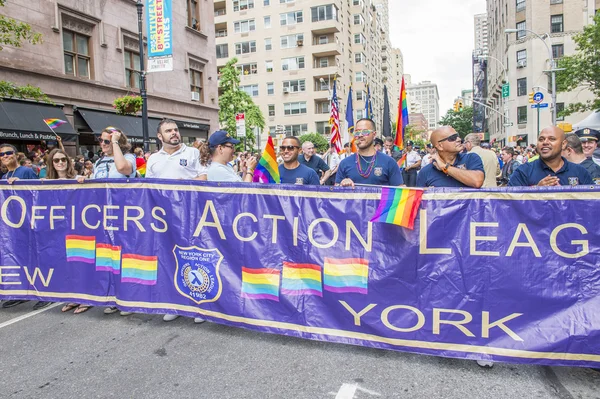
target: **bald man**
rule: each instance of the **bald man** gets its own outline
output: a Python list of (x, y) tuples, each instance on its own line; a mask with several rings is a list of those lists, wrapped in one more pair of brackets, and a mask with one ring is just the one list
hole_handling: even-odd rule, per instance
[(588, 171), (581, 165), (570, 162), (562, 156), (562, 151), (566, 150), (567, 144), (564, 131), (557, 127), (552, 126), (542, 130), (539, 136), (537, 144), (537, 148), (540, 158), (532, 162), (526, 163), (518, 167), (510, 178), (508, 186), (550, 186), (569, 185), (573, 186), (580, 185), (593, 184), (592, 178)]
[(329, 178), (332, 173), (328, 164), (320, 157), (315, 155), (315, 148), (313, 142), (307, 141), (302, 144), (302, 149), (303, 155), (298, 158), (299, 163), (308, 167), (312, 169), (316, 172), (320, 179), (320, 184), (322, 185)]
[(431, 163), (424, 167), (417, 176), (417, 187), (464, 187), (479, 188), (483, 185), (485, 176), (483, 163), (479, 155), (472, 153), (461, 153), (463, 147), (458, 133), (451, 126), (444, 126), (435, 130), (431, 135), (430, 141), (437, 152), (431, 153)]

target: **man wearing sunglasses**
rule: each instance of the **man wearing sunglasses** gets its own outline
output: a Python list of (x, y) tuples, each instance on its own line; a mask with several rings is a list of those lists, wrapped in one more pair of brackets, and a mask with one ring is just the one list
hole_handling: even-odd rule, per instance
[(240, 141), (231, 137), (226, 131), (215, 131), (209, 138), (209, 144), (212, 160), (208, 170), (208, 181), (233, 182), (252, 182), (253, 178), (254, 170), (257, 164), (257, 159), (253, 156), (246, 157), (246, 170), (243, 177), (237, 174), (229, 163), (235, 158), (235, 145), (240, 143)]
[(374, 141), (377, 134), (374, 121), (370, 119), (364, 118), (358, 121), (355, 125), (355, 129), (353, 133), (358, 151), (340, 162), (336, 178), (336, 185), (340, 185), (346, 187), (352, 187), (356, 184), (399, 186), (404, 184), (400, 170), (394, 159), (382, 152), (377, 152), (374, 146)]
[(417, 187), (463, 187), (480, 188), (483, 184), (485, 175), (482, 161), (478, 154), (470, 153), (462, 153), (463, 147), (458, 133), (451, 126), (444, 126), (435, 130), (432, 134), (430, 140), (436, 152), (431, 155), (431, 163), (422, 169), (418, 175), (417, 182)]
[(283, 164), (279, 165), (279, 171), (282, 184), (313, 185), (320, 185), (319, 177), (314, 170), (300, 163), (298, 159), (301, 147), (301, 141), (296, 137), (286, 137), (283, 141), (280, 147), (280, 154), (283, 159)]
[(15, 181), (21, 179), (38, 179), (38, 177), (31, 168), (19, 165), (17, 158), (17, 150), (12, 144), (2, 144), (0, 147), (0, 157), (2, 165), (8, 170), (2, 177), (3, 180), (7, 180), (10, 185)]

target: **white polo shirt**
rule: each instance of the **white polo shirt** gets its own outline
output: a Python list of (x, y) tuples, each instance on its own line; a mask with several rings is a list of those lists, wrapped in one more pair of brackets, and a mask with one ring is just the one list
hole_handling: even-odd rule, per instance
[(151, 155), (147, 161), (146, 170), (146, 178), (183, 179), (194, 179), (202, 175), (207, 174), (207, 167), (200, 164), (200, 154), (197, 148), (189, 147), (182, 143), (180, 149), (172, 154), (167, 153), (163, 148), (158, 152)]
[(407, 154), (406, 163), (407, 167), (410, 166), (414, 165), (416, 163), (421, 160), (421, 158), (417, 151), (413, 150)]

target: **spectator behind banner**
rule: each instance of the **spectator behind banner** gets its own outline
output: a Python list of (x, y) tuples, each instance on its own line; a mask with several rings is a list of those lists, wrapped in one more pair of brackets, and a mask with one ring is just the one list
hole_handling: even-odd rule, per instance
[(245, 169), (243, 178), (234, 171), (233, 167), (229, 164), (235, 157), (235, 145), (240, 143), (240, 141), (231, 137), (228, 132), (220, 130), (213, 133), (209, 138), (209, 145), (212, 158), (207, 175), (209, 181), (232, 182), (252, 182), (253, 178), (254, 170), (257, 164), (257, 159), (251, 155), (245, 161)]
[(580, 139), (581, 141), (584, 155), (588, 158), (592, 158), (593, 161), (600, 165), (600, 160), (598, 157), (594, 157), (594, 153), (598, 151), (598, 141), (600, 138), (600, 133), (598, 130), (587, 128), (581, 129), (574, 132)]
[(479, 135), (475, 133), (470, 133), (465, 138), (464, 145), (468, 152), (478, 155), (481, 159), (484, 167), (485, 179), (482, 187), (486, 188), (497, 187), (496, 179), (499, 169), (499, 163), (497, 158), (491, 150), (483, 149), (480, 145), (481, 143)]
[(505, 147), (501, 152), (501, 156), (503, 161), (503, 165), (501, 174), (500, 183), (502, 186), (506, 186), (509, 182), (510, 178), (516, 169), (520, 165), (514, 158), (514, 149), (511, 147)]
[(2, 165), (7, 169), (6, 173), (2, 177), (3, 180), (7, 180), (9, 184), (21, 179), (38, 179), (38, 177), (32, 169), (28, 167), (19, 165), (18, 154), (16, 148), (11, 144), (0, 144), (0, 157)]
[(431, 135), (431, 142), (436, 152), (432, 154), (431, 158), (432, 162), (420, 171), (417, 178), (417, 187), (464, 187), (481, 188), (484, 182), (485, 176), (483, 163), (480, 157), (476, 154), (462, 153), (463, 147), (458, 133), (450, 126), (443, 126), (433, 131)]
[(302, 144), (302, 149), (303, 155), (298, 158), (299, 162), (304, 165), (312, 169), (316, 172), (320, 179), (321, 185), (328, 179), (331, 174), (330, 168), (327, 164), (322, 158), (315, 154), (315, 148), (313, 142), (307, 141)]
[(326, 153), (323, 158), (324, 162), (329, 166), (331, 172), (329, 177), (324, 183), (324, 185), (335, 185), (335, 180), (339, 164), (341, 160), (337, 152), (334, 144), (330, 144), (330, 147)]
[(116, 178), (132, 178), (136, 176), (136, 163), (134, 155), (129, 152), (131, 146), (128, 142), (126, 135), (119, 129), (112, 127), (107, 127), (102, 131), (98, 140), (102, 153), (102, 157), (97, 160), (94, 166), (94, 170), (92, 176), (93, 179)]
[(382, 140), (379, 138), (375, 138), (374, 141), (374, 147), (376, 151), (381, 152), (382, 152), (384, 144), (383, 140)]
[(286, 137), (283, 141), (280, 147), (280, 153), (283, 159), (283, 164), (279, 165), (279, 172), (282, 184), (313, 185), (320, 185), (319, 177), (315, 171), (307, 166), (300, 164), (298, 160), (301, 147), (301, 141), (296, 137)]
[(415, 187), (417, 183), (417, 173), (420, 169), (422, 160), (418, 152), (414, 150), (412, 141), (407, 141), (405, 150), (406, 156), (405, 166), (402, 172), (403, 180), (407, 187)]
[(559, 128), (554, 126), (543, 129), (539, 136), (537, 146), (540, 158), (532, 162), (519, 166), (509, 180), (509, 186), (548, 186), (593, 184), (593, 180), (587, 170), (581, 165), (570, 162), (561, 156), (562, 152), (566, 147), (565, 133)]
[(433, 153), (435, 153), (435, 149), (434, 149), (432, 144), (428, 143), (427, 145), (426, 143), (426, 153), (423, 157), (421, 163), (421, 170), (426, 166), (430, 164), (431, 162), (431, 158)]
[(402, 152), (395, 149), (394, 140), (392, 137), (386, 137), (384, 141), (384, 148), (385, 154), (392, 157), (396, 162), (400, 160), (402, 157)]
[(595, 163), (592, 159), (586, 157), (583, 151), (582, 144), (579, 138), (576, 134), (570, 133), (565, 136), (566, 146), (562, 151), (562, 156), (566, 158), (570, 162), (583, 166), (590, 174), (595, 183), (598, 185), (600, 184), (600, 166)]

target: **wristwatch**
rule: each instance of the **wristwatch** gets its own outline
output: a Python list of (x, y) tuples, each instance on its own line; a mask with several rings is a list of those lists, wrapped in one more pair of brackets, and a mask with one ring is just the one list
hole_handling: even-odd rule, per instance
[(448, 174), (448, 170), (451, 165), (449, 163), (445, 163), (447, 164), (442, 168), (442, 172), (446, 174), (446, 175)]

